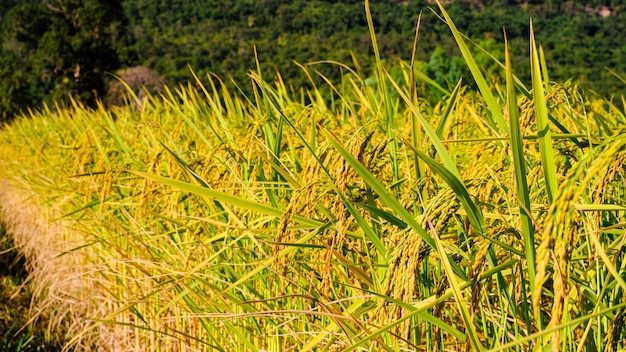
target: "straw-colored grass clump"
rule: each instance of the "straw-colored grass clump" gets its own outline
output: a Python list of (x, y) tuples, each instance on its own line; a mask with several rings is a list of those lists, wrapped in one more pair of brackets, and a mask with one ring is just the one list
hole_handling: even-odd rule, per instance
[[(0, 133), (0, 196), (3, 219), (18, 246), (27, 254), (39, 293), (38, 309), (67, 331), (69, 344), (86, 350), (241, 351), (465, 350), (470, 349), (521, 350), (540, 345), (557, 350), (580, 350), (622, 347), (620, 325), (624, 315), (623, 291), (624, 201), (624, 169), (626, 138), (619, 130), (625, 119), (623, 110), (607, 100), (586, 97), (576, 86), (546, 83), (534, 73), (532, 90), (514, 82), (511, 67), (506, 65), (507, 81), (476, 92), (467, 87), (447, 91), (441, 102), (431, 103), (411, 95), (413, 82), (405, 66), (405, 80), (395, 81), (379, 66), (377, 87), (366, 85), (360, 75), (350, 72), (342, 85), (315, 88), (296, 99), (279, 79), (271, 84), (252, 73), (253, 94), (246, 97), (232, 93), (216, 79), (171, 91), (147, 101), (139, 111), (132, 108), (88, 109), (79, 104), (33, 113), (5, 126)], [(533, 58), (530, 64), (541, 73), (540, 59)], [(475, 81), (480, 82), (480, 70), (473, 71)]]

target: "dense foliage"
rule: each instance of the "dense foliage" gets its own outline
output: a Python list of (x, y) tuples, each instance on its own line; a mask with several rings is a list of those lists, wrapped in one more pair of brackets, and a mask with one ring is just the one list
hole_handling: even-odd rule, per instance
[[(306, 63), (322, 60), (333, 60), (352, 64), (354, 54), (367, 74), (373, 61), (362, 0), (326, 1), (246, 0), (204, 1), (158, 0), (123, 0), (119, 1), (67, 0), (41, 1), (4, 1), (0, 9), (3, 26), (0, 62), (0, 118), (7, 118), (26, 106), (37, 106), (42, 99), (49, 103), (71, 93), (89, 101), (105, 94), (104, 79), (112, 79), (105, 74), (121, 68), (143, 65), (160, 73), (171, 87), (191, 78), (189, 66), (201, 76), (211, 72), (243, 84), (250, 69), (256, 69), (255, 47), (264, 73), (270, 77), (277, 67), (295, 88), (309, 85), (309, 80), (293, 62)], [(530, 78), (527, 67), (529, 18), (533, 18), (538, 41), (544, 47), (553, 79), (562, 80), (573, 77), (582, 81), (586, 87), (608, 94), (622, 93), (623, 85), (606, 67), (623, 76), (626, 71), (626, 17), (626, 1), (578, 1), (462, 0), (447, 4), (449, 11), (457, 20), (460, 29), (481, 46), (501, 52), (504, 40), (501, 28), (506, 27), (518, 73), (522, 79)], [(429, 8), (435, 1), (417, 0), (372, 2), (371, 6), (383, 56), (389, 60), (410, 58), (416, 23), (421, 11), (422, 15), (418, 56), (422, 63), (421, 68), (442, 85), (454, 86), (462, 75), (468, 84), (471, 80), (445, 25)], [(317, 64), (316, 68), (331, 79), (338, 79), (342, 73), (335, 67)], [(497, 71), (497, 65), (474, 47), (481, 65), (487, 70)], [(77, 19), (90, 25), (78, 25), (71, 19)]]
[(3, 97), (3, 115), (45, 98), (49, 102), (56, 101), (70, 94), (90, 105), (94, 105), (97, 98), (106, 90), (105, 73), (119, 67), (118, 54), (115, 49), (115, 42), (124, 34), (123, 21), (124, 16), (120, 1), (98, 0), (56, 0), (37, 3), (25, 2), (11, 9), (6, 15), (3, 21), (3, 50), (0, 93)]

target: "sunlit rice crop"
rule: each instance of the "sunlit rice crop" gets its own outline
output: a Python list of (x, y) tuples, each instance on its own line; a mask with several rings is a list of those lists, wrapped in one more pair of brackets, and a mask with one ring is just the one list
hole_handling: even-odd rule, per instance
[(411, 95), (413, 82), (408, 65), (395, 80), (378, 59), (376, 86), (365, 84), (365, 77), (346, 71), (346, 80), (294, 95), (281, 80), (267, 83), (259, 72), (250, 75), (255, 94), (246, 97), (230, 91), (216, 77), (205, 77), (149, 100), (140, 108), (88, 109), (79, 103), (31, 113), (0, 130), (0, 167), (2, 218), (19, 248), (27, 255), (38, 295), (36, 311), (67, 332), (68, 345), (84, 350), (235, 351), (523, 350), (542, 345), (555, 351), (623, 348), (624, 290), (625, 197), (624, 168), (626, 139), (621, 129), (625, 121), (624, 108), (606, 99), (590, 98), (574, 84), (544, 82), (542, 59), (533, 38), (532, 87), (526, 87), (515, 78), (509, 62), (502, 63), (508, 81), (488, 85), (447, 13), (441, 8), (472, 72), (478, 89), (460, 85), (435, 104)]

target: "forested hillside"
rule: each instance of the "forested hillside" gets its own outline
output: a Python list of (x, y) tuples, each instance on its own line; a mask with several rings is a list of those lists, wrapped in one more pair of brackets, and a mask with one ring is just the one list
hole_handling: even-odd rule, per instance
[[(247, 73), (256, 67), (254, 50), (255, 46), (264, 74), (270, 76), (277, 69), (289, 84), (297, 88), (307, 85), (309, 81), (294, 61), (304, 64), (321, 60), (334, 60), (353, 66), (352, 52), (367, 73), (373, 59), (362, 0), (327, 1), (247, 0), (197, 0), (193, 1), (171, 0), (67, 0), (31, 1), (5, 1), (0, 8), (2, 23), (2, 56), (0, 60), (0, 115), (5, 119), (26, 106), (39, 106), (40, 101), (57, 101), (70, 93), (92, 104), (106, 93), (105, 80), (112, 79), (107, 73), (126, 67), (141, 65), (157, 71), (170, 86), (183, 83), (191, 77), (189, 66), (203, 78), (210, 71), (227, 81), (245, 82)], [(580, 79), (587, 88), (608, 94), (621, 94), (624, 86), (607, 68), (623, 76), (626, 72), (626, 1), (452, 1), (447, 6), (460, 29), (478, 44), (493, 52), (502, 52), (504, 26), (511, 43), (516, 73), (523, 79), (529, 78), (527, 41), (531, 16), (538, 41), (545, 50), (552, 80)], [(389, 61), (410, 59), (416, 23), (421, 12), (422, 18), (417, 54), (423, 70), (443, 85), (455, 85), (460, 76), (467, 76), (465, 82), (472, 84), (446, 26), (429, 8), (435, 1), (413, 0), (373, 1), (371, 6), (383, 58)], [(315, 67), (335, 80), (341, 74), (337, 66), (324, 64)], [(499, 70), (487, 55), (480, 55), (482, 67)]]

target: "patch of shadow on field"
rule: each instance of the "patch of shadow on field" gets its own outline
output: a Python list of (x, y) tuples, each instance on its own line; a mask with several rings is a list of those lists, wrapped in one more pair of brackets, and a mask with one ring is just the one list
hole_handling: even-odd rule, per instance
[(25, 261), (15, 248), (13, 242), (7, 234), (4, 225), (0, 223), (0, 352), (56, 352), (62, 350), (62, 344), (53, 336), (48, 335), (45, 322), (41, 321), (32, 325), (24, 327), (32, 319), (29, 311), (32, 295), (30, 287), (27, 281), (28, 273), (25, 267)]

